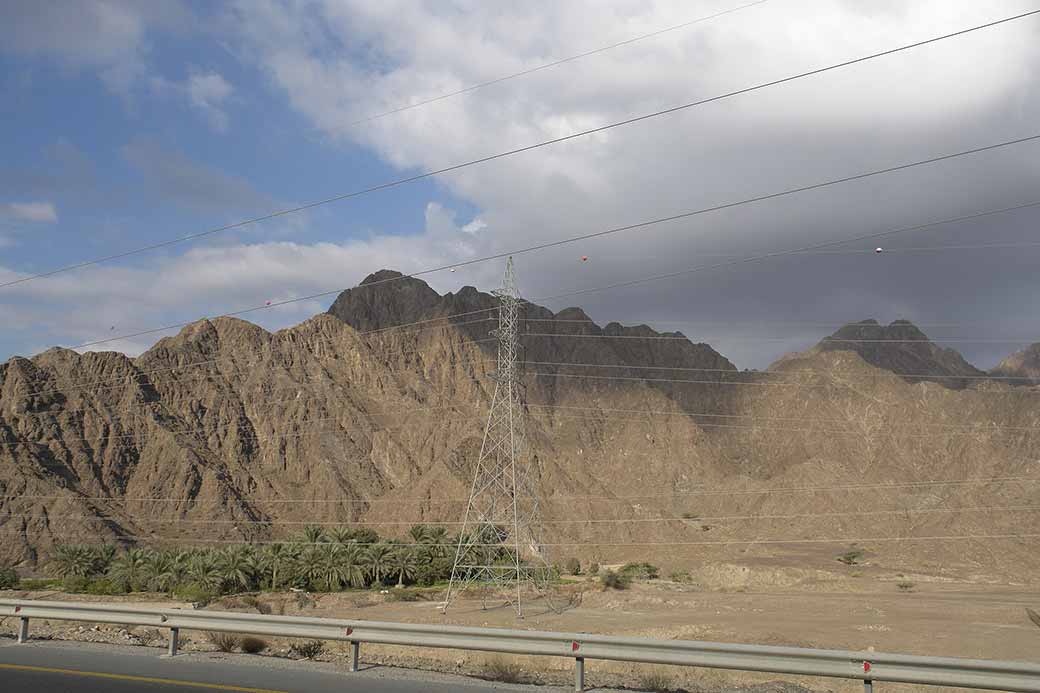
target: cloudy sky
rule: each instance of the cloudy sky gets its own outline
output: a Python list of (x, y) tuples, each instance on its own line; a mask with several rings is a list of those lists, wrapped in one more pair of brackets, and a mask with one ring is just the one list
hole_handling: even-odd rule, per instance
[[(914, 0), (773, 0), (564, 64), (374, 119), (374, 115), (748, 3), (744, 0), (565, 2), (246, 0), (221, 5), (163, 0), (56, 0), (46, 3), (4, 3), (0, 9), (0, 152), (0, 282), (115, 253), (737, 89), (1033, 9), (1026, 1)], [(186, 243), (0, 289), (0, 358), (102, 339), (348, 286), (383, 266), (408, 272), (1040, 133), (1040, 18), (1032, 17), (857, 65)], [(783, 352), (807, 347), (846, 320), (908, 318), (982, 367), (1040, 337), (1038, 264), (1040, 207), (908, 233), (880, 242), (850, 244), (835, 252), (796, 255), (548, 301), (556, 309), (579, 303), (598, 321), (644, 322), (710, 342), (740, 366), (763, 367)], [(536, 299), (740, 257), (1040, 201), (1040, 143), (1025, 144), (516, 257), (523, 294)], [(426, 277), (439, 291), (495, 286), (503, 265), (495, 261)], [(250, 318), (271, 329), (290, 325), (326, 308), (331, 297), (256, 312)], [(138, 354), (160, 335), (112, 341), (104, 346)]]

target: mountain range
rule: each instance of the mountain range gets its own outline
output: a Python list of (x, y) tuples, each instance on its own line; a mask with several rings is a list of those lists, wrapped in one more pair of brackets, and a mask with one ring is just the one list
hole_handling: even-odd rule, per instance
[[(974, 367), (954, 350), (940, 348), (909, 321), (848, 323), (807, 351), (785, 355), (763, 372), (741, 371), (708, 344), (646, 326), (596, 325), (579, 307), (556, 311), (525, 303), (521, 328), (527, 441), (542, 505), (544, 539), (558, 558), (572, 555), (604, 563), (643, 559), (676, 566), (713, 561), (834, 568), (833, 554), (854, 544), (889, 565), (992, 579), (1023, 579), (1038, 567), (1028, 536), (1038, 533), (1034, 478), (1040, 454), (1040, 343), (1007, 358), (990, 374)], [(423, 281), (383, 269), (339, 296), (326, 313), (274, 333), (235, 318), (202, 319), (135, 358), (112, 352), (79, 353), (59, 348), (0, 364), (0, 560), (32, 566), (59, 542), (182, 543), (271, 540), (294, 535), (307, 523), (365, 522), (385, 535), (403, 534), (411, 523), (461, 519), (494, 383), (498, 299), (471, 286), (441, 296)]]

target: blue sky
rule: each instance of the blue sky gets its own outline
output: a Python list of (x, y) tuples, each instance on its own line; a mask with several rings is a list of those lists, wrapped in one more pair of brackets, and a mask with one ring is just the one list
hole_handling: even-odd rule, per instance
[[(157, 242), (805, 70), (1030, 9), (1025, 0), (988, 4), (926, 0), (912, 5), (813, 0), (795, 5), (776, 0), (557, 67), (358, 125), (358, 119), (745, 3), (707, 0), (694, 6), (678, 0), (507, 4), (460, 0), (449, 6), (433, 0), (229, 0), (223, 3), (129, 0), (55, 0), (47, 3), (5, 3), (0, 12), (0, 153), (0, 281)], [(185, 244), (0, 290), (0, 358), (108, 338), (103, 346), (137, 355), (159, 336), (119, 339), (132, 332), (351, 285), (383, 266), (411, 271), (1027, 135), (1040, 123), (1040, 51), (1036, 20), (1025, 20), (843, 70)], [(910, 255), (805, 257), (550, 301), (556, 310), (578, 301), (596, 320), (651, 324), (709, 342), (742, 366), (763, 366), (786, 351), (806, 348), (844, 322), (872, 317), (954, 325), (930, 331), (984, 366), (1040, 337), (1034, 250), (981, 250)], [(1029, 145), (801, 196), (517, 258), (524, 295), (536, 298), (694, 266), (719, 253), (754, 253), (1030, 202), (1040, 184), (1040, 145)], [(906, 247), (1031, 241), (1038, 215), (1024, 211), (894, 239)], [(501, 262), (428, 277), (439, 291), (495, 286)], [(253, 314), (269, 330), (292, 325), (326, 308), (332, 297)]]

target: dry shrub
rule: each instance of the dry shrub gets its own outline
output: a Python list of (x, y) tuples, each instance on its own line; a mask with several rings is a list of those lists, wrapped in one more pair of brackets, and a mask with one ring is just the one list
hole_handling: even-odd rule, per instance
[(251, 595), (246, 595), (241, 598), (241, 602), (247, 607), (255, 609), (259, 614), (266, 615), (271, 614), (272, 610), (270, 605)]
[(524, 679), (520, 665), (516, 662), (502, 657), (491, 657), (486, 660), (483, 666), (483, 678), (490, 680), (507, 683), (522, 683)]
[(241, 639), (240, 647), (243, 652), (250, 654), (257, 654), (267, 649), (268, 643), (264, 640), (260, 638), (252, 636), (246, 636)]
[(313, 640), (300, 643), (294, 643), (290, 645), (290, 651), (297, 656), (307, 659), (313, 659), (324, 653), (324, 644), (320, 641)]
[(156, 628), (137, 628), (133, 632), (143, 645), (148, 645), (155, 641), (163, 642), (166, 638), (160, 630)]
[(660, 670), (652, 669), (644, 671), (639, 674), (639, 686), (640, 690), (659, 692), (669, 691), (672, 690), (673, 682), (672, 678)]
[(215, 632), (206, 632), (206, 639), (221, 652), (232, 652), (237, 648), (240, 642), (240, 636), (231, 633)]

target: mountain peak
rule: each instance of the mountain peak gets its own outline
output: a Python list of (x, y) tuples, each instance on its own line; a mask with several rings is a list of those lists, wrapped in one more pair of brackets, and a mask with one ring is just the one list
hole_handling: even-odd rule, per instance
[(1024, 349), (1016, 352), (1003, 359), (989, 374), (1000, 377), (1028, 378), (1025, 384), (1040, 384), (1040, 343), (1035, 343)]
[[(904, 376), (912, 382), (924, 381), (934, 381), (935, 376), (977, 376), (986, 374), (968, 363), (956, 350), (940, 347), (931, 342), (927, 335), (910, 321), (901, 319), (884, 326), (872, 318), (844, 325), (830, 336), (823, 339), (812, 351), (818, 352), (837, 351), (852, 351), (872, 365)], [(968, 381), (955, 378), (941, 378), (941, 384), (955, 388), (964, 388)]]
[(329, 308), (328, 313), (360, 331), (374, 330), (393, 325), (407, 324), (428, 317), (441, 300), (441, 296), (424, 281), (407, 276), (396, 270), (383, 269), (367, 276), (358, 286), (342, 292)]

